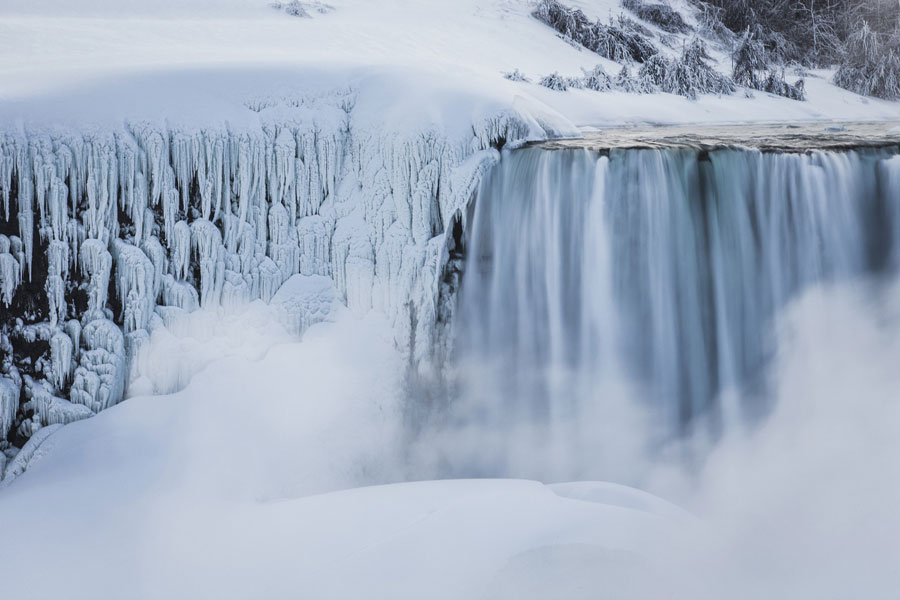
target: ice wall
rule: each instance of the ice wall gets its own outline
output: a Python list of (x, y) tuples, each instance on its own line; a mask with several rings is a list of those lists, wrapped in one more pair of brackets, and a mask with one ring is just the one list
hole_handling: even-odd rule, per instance
[(386, 313), (395, 325), (396, 343), (417, 362), (430, 355), (438, 275), (446, 258), (445, 224), (468, 203), (483, 172), (498, 158), (495, 147), (530, 134), (530, 126), (512, 110), (478, 121), (463, 136), (431, 129), (404, 135), (354, 120), (354, 94), (349, 91), (310, 99), (274, 100), (247, 105), (254, 117), (246, 124), (194, 129), (156, 122), (126, 122), (119, 128), (70, 130), (28, 129), (0, 133), (0, 326), (3, 346), (0, 374), (0, 443), (10, 435), (21, 443), (43, 426), (80, 419), (118, 403), (144, 363), (132, 360), (152, 329), (175, 311), (224, 309), (259, 299), (269, 302), (284, 281), (296, 274), (330, 277), (347, 306), (358, 313), (373, 309)]
[(664, 435), (695, 433), (716, 437), (723, 429), (749, 423), (768, 409), (763, 367), (774, 349), (773, 334), (778, 310), (801, 291), (813, 285), (871, 274), (875, 283), (900, 261), (900, 165), (897, 148), (847, 152), (769, 153), (747, 150), (616, 150), (605, 156), (585, 150), (522, 150), (506, 153), (480, 189), (466, 243), (466, 256), (456, 330), (456, 355), (465, 369), (460, 383), (464, 409), (457, 422), (485, 421), (495, 431), (530, 429), (529, 447), (544, 447), (555, 434), (575, 439), (567, 429), (551, 430), (556, 421), (599, 431), (617, 416), (601, 408), (614, 396), (626, 394), (646, 408)]

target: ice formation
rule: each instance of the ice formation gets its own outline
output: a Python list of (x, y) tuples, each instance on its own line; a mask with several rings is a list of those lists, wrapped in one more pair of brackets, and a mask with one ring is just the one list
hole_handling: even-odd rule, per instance
[(42, 453), (41, 445), (57, 430), (63, 425), (61, 424), (51, 424), (51, 425), (37, 429), (19, 451), (6, 464), (5, 470), (1, 473), (2, 477), (2, 481), (0, 481), (0, 488), (8, 486), (13, 480), (24, 472), (30, 462), (40, 457)]
[[(398, 346), (419, 361), (430, 355), (429, 341), (436, 315), (437, 284), (445, 253), (445, 225), (466, 206), (485, 167), (496, 160), (496, 146), (533, 135), (535, 123), (510, 110), (484, 120), (459, 139), (428, 130), (404, 135), (354, 123), (351, 90), (312, 99), (268, 99), (247, 105), (258, 118), (248, 125), (201, 129), (149, 122), (127, 122), (121, 130), (78, 132), (38, 129), (0, 132), (0, 304), (27, 303), (30, 312), (13, 316), (1, 324), (11, 343), (10, 358), (32, 378), (25, 392), (17, 393), (13, 382), (2, 384), (0, 442), (16, 426), (20, 441), (39, 426), (70, 421), (117, 404), (126, 392), (129, 379), (140, 377), (141, 363), (131, 356), (145, 344), (150, 329), (174, 315), (170, 310), (225, 309), (257, 300), (272, 301), (283, 283), (296, 274), (333, 280), (340, 300), (355, 311), (380, 310), (394, 322)], [(321, 306), (297, 308), (281, 302), (291, 328), (299, 332), (307, 325), (299, 313), (317, 314), (333, 301), (323, 291)]]

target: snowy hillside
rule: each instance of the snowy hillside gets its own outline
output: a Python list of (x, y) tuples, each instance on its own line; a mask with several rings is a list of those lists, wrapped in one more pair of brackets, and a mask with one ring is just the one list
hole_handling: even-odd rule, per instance
[[(72, 89), (95, 89), (96, 96), (85, 100), (95, 114), (133, 114), (124, 98), (106, 93), (110, 78), (131, 76), (127, 83), (133, 97), (158, 96), (161, 86), (135, 81), (134, 75), (188, 70), (256, 72), (256, 77), (229, 75), (229, 86), (262, 96), (274, 90), (300, 93), (323, 70), (333, 75), (359, 66), (409, 69), (406, 89), (414, 88), (437, 104), (454, 106), (465, 115), (470, 111), (458, 102), (440, 102), (441, 90), (415, 74), (424, 69), (443, 79), (466, 80), (466, 88), (494, 97), (501, 93), (509, 103), (516, 97), (535, 97), (582, 127), (634, 122), (682, 122), (705, 121), (898, 118), (897, 107), (840, 91), (816, 75), (808, 78), (809, 103), (797, 103), (760, 94), (755, 98), (702, 98), (696, 103), (669, 96), (666, 100), (615, 93), (600, 95), (581, 90), (558, 94), (533, 84), (505, 82), (500, 74), (518, 69), (532, 81), (554, 72), (574, 77), (600, 63), (613, 75), (618, 66), (582, 48), (571, 45), (530, 15), (535, 3), (529, 0), (385, 1), (335, 0), (324, 15), (313, 10), (310, 18), (296, 18), (273, 8), (265, 0), (129, 2), (80, 2), (8, 0), (0, 8), (0, 98), (11, 100), (61, 94)], [(624, 12), (617, 0), (591, 0), (566, 3), (582, 9), (590, 19), (611, 20)], [(204, 86), (187, 76), (176, 88), (202, 94)], [(262, 83), (262, 68), (289, 68), (292, 74), (277, 73), (268, 84)], [(675, 3), (689, 23), (696, 23), (694, 9), (684, 0)], [(192, 102), (169, 95), (168, 106), (189, 109)], [(676, 53), (687, 35), (669, 40), (674, 49), (662, 46), (664, 53)], [(714, 52), (721, 71), (730, 71), (730, 58)], [(402, 95), (388, 83), (373, 86), (393, 96)], [(6, 105), (3, 115), (17, 115), (24, 107)]]

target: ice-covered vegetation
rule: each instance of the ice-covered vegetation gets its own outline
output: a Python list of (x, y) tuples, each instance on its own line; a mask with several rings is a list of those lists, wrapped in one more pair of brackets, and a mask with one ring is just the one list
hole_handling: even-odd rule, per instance
[(843, 1), (801, 0), (794, 2), (779, 0), (765, 0), (750, 3), (743, 0), (696, 0), (702, 11), (706, 30), (721, 33), (726, 30), (745, 38), (737, 47), (738, 52), (746, 50), (746, 40), (751, 36), (766, 53), (766, 69), (770, 74), (759, 89), (793, 97), (797, 94), (796, 86), (790, 86), (773, 74), (785, 64), (794, 63), (809, 67), (826, 67), (840, 65), (834, 81), (837, 85), (860, 94), (889, 99), (900, 98), (900, 4), (894, 0), (853, 0)]
[(837, 85), (864, 95), (894, 100), (900, 99), (900, 26), (889, 36), (879, 33), (863, 20), (858, 30), (849, 37), (844, 49), (844, 59), (834, 79)]
[[(705, 94), (726, 95), (734, 93), (739, 85), (798, 100), (804, 100), (803, 81), (791, 85), (784, 81), (784, 74), (773, 66), (770, 57), (761, 44), (748, 33), (735, 52), (735, 73), (741, 81), (734, 81), (711, 65), (712, 58), (700, 36), (682, 40), (682, 54), (674, 57), (659, 51), (649, 40), (653, 33), (640, 23), (622, 15), (617, 19), (618, 27), (597, 22), (592, 24), (579, 9), (571, 9), (554, 0), (543, 0), (534, 13), (535, 17), (557, 30), (561, 35), (594, 51), (606, 58), (626, 64), (615, 80), (604, 80), (601, 74), (588, 74), (583, 78), (567, 78), (554, 72), (540, 80), (541, 85), (557, 91), (564, 91), (573, 87), (602, 91), (615, 90), (633, 93), (666, 92), (693, 99)], [(626, 0), (623, 5), (640, 18), (671, 34), (687, 34), (693, 30), (675, 9), (666, 4), (647, 4), (639, 0)], [(636, 76), (632, 76), (628, 64), (636, 61), (641, 63)], [(641, 48), (645, 46), (653, 51), (631, 51), (624, 48)], [(673, 39), (659, 39), (661, 43), (673, 45)]]
[(702, 94), (730, 94), (736, 90), (734, 83), (726, 76), (719, 73), (708, 64), (709, 56), (702, 41), (697, 38), (687, 45), (678, 59), (667, 59), (659, 54), (643, 64), (638, 75), (661, 91), (688, 97), (693, 99)]
[[(641, 93), (664, 92), (695, 99), (700, 95), (708, 94), (725, 95), (732, 93), (737, 89), (731, 79), (715, 70), (708, 62), (710, 58), (702, 41), (695, 37), (684, 49), (679, 58), (672, 58), (659, 54), (650, 57), (640, 67), (636, 76), (632, 76), (629, 66), (624, 66), (614, 79), (609, 77), (602, 65), (596, 65), (593, 69), (585, 71), (583, 77), (566, 78), (558, 73), (553, 73), (541, 79), (540, 85), (556, 91), (565, 91), (571, 88), (585, 89), (602, 92), (615, 90), (630, 93)], [(801, 95), (795, 99), (803, 99)]]
[(506, 72), (503, 74), (505, 79), (512, 81), (524, 82), (528, 82), (531, 80), (523, 74), (518, 68), (517, 68), (512, 71)]
[(564, 37), (606, 58), (619, 62), (627, 60), (643, 62), (657, 53), (656, 47), (639, 34), (632, 31), (627, 31), (612, 24), (605, 24), (600, 21), (591, 22), (580, 9), (572, 9), (555, 0), (542, 0), (533, 13), (535, 17), (554, 29)]
[(311, 18), (313, 13), (325, 14), (334, 10), (334, 7), (326, 3), (315, 1), (309, 1), (291, 0), (287, 2), (273, 2), (270, 6), (276, 10), (283, 10), (286, 14), (294, 17)]
[[(648, 3), (643, 0), (623, 0), (622, 5), (641, 21), (636, 21), (622, 15), (608, 24), (590, 21), (580, 9), (568, 7), (557, 0), (542, 0), (532, 14), (567, 39), (618, 63), (640, 62), (639, 85), (624, 77), (618, 89), (630, 92), (649, 89), (670, 92), (693, 99), (702, 93), (729, 94), (736, 85), (796, 100), (806, 100), (805, 80), (788, 83), (785, 74), (788, 69), (799, 72), (811, 67), (841, 65), (833, 81), (839, 86), (863, 95), (892, 100), (900, 97), (900, 6), (892, 0), (861, 0), (845, 3), (806, 0), (794, 3), (772, 0), (751, 4), (741, 0), (696, 0), (694, 4), (700, 34), (731, 54), (732, 78), (719, 73), (704, 50), (696, 52), (697, 37), (689, 43), (685, 35), (693, 33), (693, 28), (679, 11), (666, 3)], [(680, 42), (684, 51), (679, 59), (657, 49), (651, 40), (655, 37), (662, 46), (673, 48)], [(547, 80), (547, 87), (558, 90), (564, 81)], [(653, 25), (663, 32), (657, 36), (641, 22)]]
[(688, 33), (692, 31), (691, 27), (677, 10), (673, 9), (670, 5), (663, 3), (649, 3), (642, 0), (623, 0), (622, 5), (643, 20), (657, 26), (664, 31), (671, 33)]

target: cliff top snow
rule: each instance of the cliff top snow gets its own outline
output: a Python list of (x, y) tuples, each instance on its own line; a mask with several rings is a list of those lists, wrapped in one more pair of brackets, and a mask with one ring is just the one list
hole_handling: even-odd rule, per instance
[[(599, 64), (613, 75), (622, 67), (560, 37), (555, 31), (531, 16), (535, 3), (529, 0), (342, 0), (272, 3), (262, 0), (126, 0), (42, 1), (8, 0), (0, 5), (0, 124), (58, 121), (91, 122), (145, 117), (192, 120), (253, 119), (253, 104), (263, 98), (299, 97), (351, 89), (370, 101), (371, 118), (381, 124), (416, 127), (426, 118), (432, 125), (468, 128), (474, 118), (512, 106), (535, 117), (550, 135), (572, 134), (571, 124), (584, 128), (640, 123), (898, 119), (899, 104), (863, 98), (832, 86), (826, 70), (806, 76), (807, 102), (799, 102), (758, 92), (750, 99), (740, 92), (730, 96), (703, 96), (694, 101), (669, 94), (635, 94), (574, 89), (555, 91), (530, 82), (506, 80), (502, 74), (517, 70), (533, 81), (554, 72), (572, 78)], [(624, 11), (617, 0), (572, 0), (566, 4), (581, 9), (590, 19), (612, 19)], [(685, 0), (672, 2), (690, 24), (697, 16)], [(728, 55), (712, 50), (719, 71), (730, 71)], [(661, 52), (672, 54), (687, 41), (669, 37), (670, 48), (658, 43)]]

